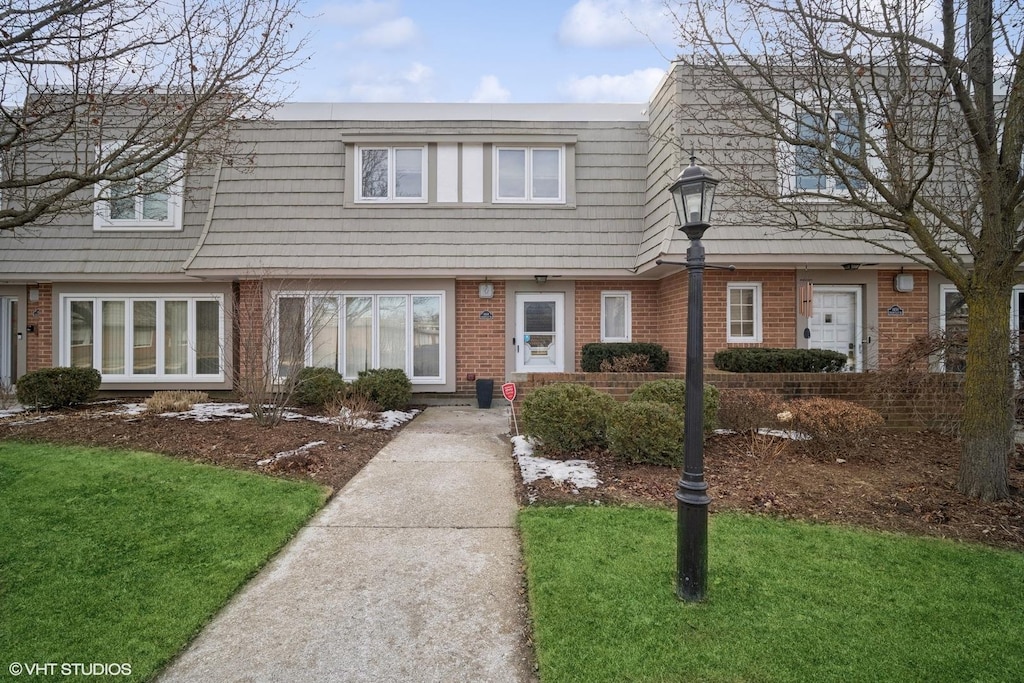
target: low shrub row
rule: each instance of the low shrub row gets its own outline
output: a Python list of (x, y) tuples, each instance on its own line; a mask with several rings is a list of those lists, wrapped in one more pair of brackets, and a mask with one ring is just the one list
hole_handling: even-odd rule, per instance
[(847, 359), (843, 354), (833, 351), (817, 349), (740, 348), (717, 351), (713, 358), (714, 366), (720, 370), (741, 373), (791, 373), (836, 372), (843, 370)]
[(361, 371), (357, 380), (350, 384), (345, 381), (340, 373), (332, 368), (316, 367), (307, 367), (299, 371), (294, 396), (295, 401), (301, 406), (316, 410), (322, 410), (344, 403), (348, 398), (357, 396), (376, 405), (382, 410), (405, 410), (411, 401), (411, 382), (403, 370), (390, 368)]
[[(637, 388), (626, 402), (618, 403), (610, 396), (585, 385), (568, 383), (554, 384), (538, 388), (523, 400), (521, 416), (524, 433), (534, 439), (540, 452), (557, 457), (576, 456), (592, 449), (607, 449), (612, 455), (632, 463), (680, 466), (684, 455), (686, 394), (684, 380), (664, 379), (646, 383)], [(743, 390), (720, 391), (713, 386), (705, 385), (703, 409), (705, 436), (720, 426), (756, 436), (767, 432), (774, 438), (796, 437), (820, 454), (851, 454), (869, 446), (885, 422), (878, 412), (852, 402), (821, 397), (787, 400), (766, 392)]]
[[(533, 391), (523, 402), (522, 415), (524, 431), (536, 440), (541, 451), (548, 454), (565, 456), (596, 448), (607, 448), (615, 455), (631, 462), (644, 462), (656, 464), (681, 464), (685, 407), (685, 380), (664, 379), (646, 383), (637, 389), (626, 403), (618, 403), (610, 396), (585, 385), (566, 383), (552, 384)], [(718, 390), (706, 385), (704, 397), (705, 433), (714, 430), (717, 423)]]
[(668, 353), (662, 346), (652, 343), (623, 342), (619, 343), (588, 343), (581, 348), (581, 369), (586, 372), (667, 372), (669, 358)]

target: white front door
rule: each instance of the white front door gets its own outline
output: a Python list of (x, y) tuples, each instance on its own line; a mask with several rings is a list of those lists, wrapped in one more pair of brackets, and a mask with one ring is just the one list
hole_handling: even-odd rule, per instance
[(808, 348), (837, 351), (848, 358), (845, 368), (848, 371), (860, 371), (864, 368), (861, 350), (862, 308), (860, 287), (814, 285), (813, 315), (808, 322), (811, 335)]
[(0, 387), (5, 387), (11, 385), (13, 375), (16, 368), (16, 358), (15, 354), (17, 346), (16, 335), (16, 298), (0, 297)]
[(562, 372), (564, 367), (564, 293), (516, 293), (516, 334), (514, 340), (517, 372)]

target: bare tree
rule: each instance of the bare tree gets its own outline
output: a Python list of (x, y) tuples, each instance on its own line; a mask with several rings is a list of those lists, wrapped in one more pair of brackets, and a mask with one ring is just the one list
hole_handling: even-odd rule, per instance
[(305, 40), (289, 38), (300, 0), (42, 0), (6, 0), (0, 7), (0, 171), (0, 231), (46, 222), (65, 212), (88, 211), (97, 200), (96, 185), (106, 188), (105, 200), (126, 200), (136, 194), (158, 193), (181, 182), (191, 168), (218, 162), (232, 163), (244, 159), (244, 152), (235, 145), (234, 131), (241, 121), (261, 118), (284, 98), (282, 77), (299, 63)]
[(240, 400), (248, 405), (251, 413), (259, 424), (272, 428), (280, 422), (298, 387), (300, 370), (309, 366), (337, 368), (339, 347), (339, 307), (337, 297), (314, 288), (312, 282), (298, 283), (257, 277), (248, 279), (235, 286), (235, 304), (229, 317), (234, 343), (234, 361), (228, 369), (234, 389)]
[(1013, 285), (1023, 281), (1019, 268), (1024, 257), (1022, 153), (1024, 146), (1024, 70), (1021, 63), (1023, 4), (1018, 0), (895, 0), (692, 0), (677, 13), (688, 66), (679, 84), (689, 102), (699, 111), (691, 128), (680, 131), (695, 141), (715, 140), (714, 162), (728, 174), (735, 219), (750, 225), (861, 240), (872, 250), (901, 254), (945, 275), (960, 290), (968, 309), (965, 400), (958, 490), (969, 496), (990, 500), (1008, 496), (1008, 458), (1013, 445), (1010, 303)]

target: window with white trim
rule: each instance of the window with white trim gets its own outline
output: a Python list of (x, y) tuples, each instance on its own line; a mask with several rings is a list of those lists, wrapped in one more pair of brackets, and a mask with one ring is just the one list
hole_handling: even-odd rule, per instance
[(557, 147), (494, 147), (494, 192), (493, 197), (495, 202), (565, 203), (565, 151), (563, 146)]
[(727, 343), (760, 343), (762, 339), (762, 288), (761, 283), (727, 283)]
[(620, 292), (601, 292), (601, 342), (631, 342), (631, 292), (627, 291)]
[(276, 319), (274, 353), (278, 377), (287, 377), (292, 372), (307, 366), (336, 368), (346, 379), (355, 380), (361, 371), (374, 368), (398, 368), (404, 370), (414, 384), (444, 384), (444, 294), (434, 292), (395, 292), (361, 293), (275, 294)]
[(841, 101), (833, 102), (831, 107), (824, 107), (815, 98), (808, 98), (805, 103), (785, 102), (779, 109), (779, 118), (795, 143), (781, 141), (777, 144), (780, 192), (784, 196), (805, 196), (826, 199), (833, 197), (849, 197), (852, 190), (858, 192), (869, 191), (868, 185), (861, 172), (839, 159), (840, 155), (856, 158), (865, 158), (868, 165), (877, 176), (885, 172), (879, 160), (870, 148), (865, 151), (864, 134), (879, 143), (884, 141), (881, 128), (872, 124), (862, 131), (856, 109), (851, 105), (843, 106)]
[(964, 298), (954, 284), (940, 285), (939, 309), (939, 324), (944, 337), (941, 364), (941, 370), (945, 372), (964, 372), (966, 368), (967, 306)]
[(223, 339), (224, 322), (221, 296), (168, 295), (156, 296), (101, 296), (63, 295), (61, 299), (62, 313), (67, 324), (62, 326), (60, 356), (62, 365), (98, 369), (105, 381), (169, 380), (223, 381)]
[(356, 199), (360, 202), (423, 202), (427, 200), (426, 147), (376, 147), (366, 146), (356, 148), (357, 171), (356, 176)]
[(159, 163), (150, 171), (130, 180), (98, 183), (95, 187), (97, 200), (94, 206), (94, 229), (100, 231), (135, 230), (182, 230), (182, 207), (183, 181), (180, 177), (183, 161), (179, 155)]

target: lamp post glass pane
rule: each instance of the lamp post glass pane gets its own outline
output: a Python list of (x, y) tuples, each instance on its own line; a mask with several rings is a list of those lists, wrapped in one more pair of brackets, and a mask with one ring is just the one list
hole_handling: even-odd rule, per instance
[(699, 183), (689, 185), (685, 185), (681, 189), (685, 206), (685, 223), (697, 223), (702, 221), (702, 209), (701, 204), (702, 196), (701, 191), (703, 186)]
[(702, 208), (702, 222), (706, 223), (710, 223), (711, 213), (716, 185), (713, 183), (704, 183), (703, 187), (704, 191), (704, 198)]

